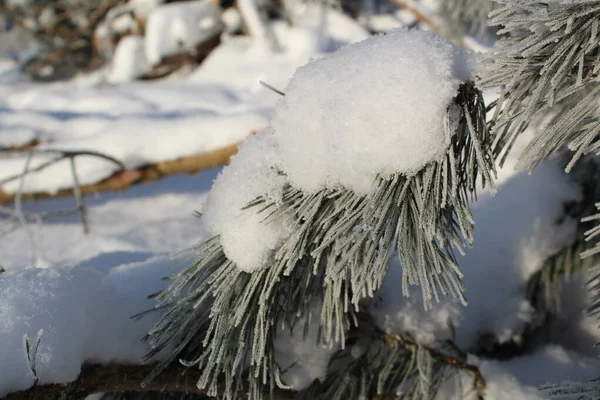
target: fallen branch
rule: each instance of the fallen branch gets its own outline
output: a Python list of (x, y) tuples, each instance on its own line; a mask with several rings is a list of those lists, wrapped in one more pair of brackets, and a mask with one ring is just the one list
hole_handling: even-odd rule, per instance
[[(150, 182), (159, 180), (166, 176), (184, 173), (192, 174), (204, 170), (225, 165), (229, 162), (230, 157), (237, 153), (237, 143), (216, 150), (192, 156), (185, 157), (175, 160), (160, 162), (139, 167), (135, 169), (124, 169), (97, 183), (79, 186), (81, 195), (100, 193), (100, 192), (121, 191), (140, 183)], [(66, 188), (53, 193), (43, 192), (23, 193), (22, 198), (26, 200), (33, 200), (47, 198), (73, 196), (73, 188)], [(15, 199), (15, 194), (0, 190), (0, 205), (12, 203)], [(16, 179), (20, 176), (14, 176), (9, 179)]]
[[(72, 159), (78, 156), (86, 155), (101, 158), (113, 163), (120, 167), (120, 169), (125, 169), (125, 165), (120, 161), (111, 156), (101, 153), (93, 151), (70, 151), (55, 149), (41, 149), (34, 147), (26, 151), (30, 154), (39, 153), (58, 154), (55, 158), (39, 165), (34, 168), (29, 168), (23, 173), (16, 174), (2, 179), (0, 181), (0, 185), (2, 185), (15, 180), (21, 180), (23, 176), (31, 173), (40, 171), (56, 163), (65, 159)], [(17, 153), (13, 150), (6, 150), (0, 149), (0, 153), (8, 153), (12, 154)]]

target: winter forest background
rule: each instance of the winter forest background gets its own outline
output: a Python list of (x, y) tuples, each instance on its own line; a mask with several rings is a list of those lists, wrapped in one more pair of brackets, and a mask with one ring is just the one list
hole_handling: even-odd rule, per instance
[(40, 399), (137, 400), (229, 398), (370, 399), (600, 399), (600, 361), (598, 357), (600, 299), (596, 253), (599, 152), (600, 0), (221, 0), (0, 0), (0, 399)]

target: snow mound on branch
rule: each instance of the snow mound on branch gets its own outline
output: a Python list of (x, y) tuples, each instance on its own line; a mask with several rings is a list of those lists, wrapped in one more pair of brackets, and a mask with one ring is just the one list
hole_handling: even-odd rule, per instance
[(230, 166), (226, 168), (216, 181), (206, 205), (204, 221), (210, 232), (220, 235), (225, 254), (244, 271), (251, 272), (264, 266), (269, 256), (292, 229), (288, 222), (264, 222), (265, 215), (256, 215), (256, 208), (241, 210), (262, 194), (276, 199), (285, 183), (308, 192), (340, 185), (360, 193), (367, 193), (378, 174), (413, 173), (429, 162), (444, 156), (451, 140), (444, 128), (446, 113), (461, 82), (468, 80), (475, 63), (469, 53), (429, 33), (413, 30), (400, 30), (387, 35), (377, 36), (346, 47), (330, 56), (312, 62), (298, 69), (287, 88), (285, 96), (277, 103), (270, 131), (246, 143)]
[(278, 170), (278, 146), (273, 140), (272, 131), (266, 130), (258, 135), (247, 139), (240, 147), (240, 153), (234, 157), (229, 167), (225, 168), (216, 179), (205, 204), (203, 222), (207, 230), (215, 235), (220, 234), (220, 240), (226, 256), (231, 260), (235, 261), (238, 267), (247, 272), (251, 272), (262, 266), (283, 237), (289, 234), (291, 225), (281, 219), (265, 222), (268, 213), (257, 213), (256, 208), (243, 209), (252, 201), (261, 196), (276, 201), (281, 198), (285, 178)]
[(276, 138), (280, 146), (284, 169), (293, 185), (305, 191), (313, 192), (326, 187), (344, 186), (362, 194), (370, 191), (377, 174), (414, 173), (426, 164), (443, 156), (451, 141), (444, 129), (446, 112), (460, 84), (471, 77), (476, 64), (470, 53), (431, 33), (414, 30), (398, 30), (389, 34), (377, 36), (346, 47), (329, 56), (312, 62), (298, 69), (285, 91), (287, 95), (277, 103), (272, 122)]

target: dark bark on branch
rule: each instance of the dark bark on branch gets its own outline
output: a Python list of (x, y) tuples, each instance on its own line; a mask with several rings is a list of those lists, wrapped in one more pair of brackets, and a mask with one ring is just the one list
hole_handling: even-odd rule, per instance
[[(144, 387), (140, 387), (141, 383), (150, 373), (156, 365), (113, 365), (85, 364), (80, 374), (76, 380), (67, 384), (52, 384), (40, 385), (21, 391), (11, 393), (0, 399), (1, 400), (58, 400), (63, 392), (68, 400), (83, 400), (91, 394), (105, 392), (163, 392), (187, 394), (200, 393), (206, 392), (195, 385), (202, 372), (196, 368), (186, 368), (176, 364), (166, 369), (156, 378)], [(280, 399), (291, 398), (294, 392), (279, 390), (274, 392), (276, 398)], [(246, 397), (243, 393), (240, 397)]]
[[(471, 376), (472, 380), (472, 387), (475, 393), (480, 400), (485, 398), (486, 384), (486, 380), (476, 365), (470, 364), (466, 361), (466, 354), (462, 357), (457, 357), (443, 352), (435, 348), (424, 345), (420, 345), (415, 342), (383, 330), (379, 330), (379, 333), (383, 336), (385, 340), (392, 342), (396, 342), (402, 345), (406, 349), (415, 352), (418, 346), (424, 349), (433, 357), (437, 359), (446, 365), (455, 368), (464, 372)], [(458, 349), (453, 342), (449, 342), (452, 346), (454, 348)]]

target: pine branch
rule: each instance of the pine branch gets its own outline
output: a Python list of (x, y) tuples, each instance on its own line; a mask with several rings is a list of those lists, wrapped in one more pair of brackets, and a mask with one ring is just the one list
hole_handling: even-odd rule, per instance
[(548, 258), (540, 269), (529, 279), (526, 289), (526, 296), (532, 305), (540, 310), (555, 313), (559, 311), (561, 307), (561, 302), (560, 293), (563, 281), (568, 281), (574, 276), (580, 273), (589, 272), (597, 260), (590, 258), (582, 258), (582, 254), (592, 247), (588, 242), (577, 238), (574, 243), (562, 249), (558, 252)]
[[(175, 359), (184, 359), (184, 365), (196, 366), (203, 371), (197, 385), (207, 388), (208, 395), (223, 395), (230, 399), (248, 380), (250, 397), (260, 399), (266, 385), (284, 387), (274, 355), (273, 343), (277, 326), (292, 327), (304, 317), (307, 321), (320, 317), (323, 341), (344, 343), (346, 330), (352, 326), (361, 299), (373, 296), (386, 274), (390, 253), (398, 252), (403, 270), (402, 288), (407, 294), (409, 285), (421, 284), (425, 308), (429, 307), (443, 295), (452, 295), (464, 301), (462, 279), (453, 251), (472, 244), (474, 223), (468, 204), (476, 196), (476, 179), (491, 185), (494, 165), (491, 150), (492, 136), (488, 133), (485, 121), (485, 107), (481, 94), (471, 82), (461, 85), (457, 99), (449, 106), (445, 129), (452, 140), (445, 158), (429, 164), (411, 177), (398, 174), (378, 178), (372, 194), (360, 196), (345, 188), (327, 189), (308, 194), (289, 186), (284, 189), (283, 196), (276, 203), (260, 196), (246, 207), (264, 216), (264, 224), (284, 218), (296, 224), (293, 232), (274, 253), (267, 267), (250, 273), (244, 272), (226, 257), (217, 236), (199, 246), (196, 260), (174, 277), (172, 285), (157, 297), (156, 308), (168, 310), (145, 338), (154, 349), (149, 358), (172, 342), (179, 344), (167, 360), (148, 377), (148, 383)], [(220, 375), (227, 377), (225, 391), (220, 394), (218, 384)], [(311, 315), (316, 304), (321, 304), (319, 317)]]
[(435, 398), (440, 387), (452, 374), (459, 372), (467, 373), (472, 379), (472, 389), (478, 399), (484, 399), (486, 386), (485, 379), (477, 367), (467, 362), (465, 354), (452, 345), (443, 350), (429, 346), (419, 344), (409, 337), (397, 335), (378, 328), (368, 314), (360, 313), (358, 326), (349, 333), (346, 347), (332, 358), (326, 379), (322, 382), (315, 381), (311, 386), (298, 394), (297, 398), (301, 400), (323, 399), (332, 400), (365, 398), (382, 400), (405, 399), (425, 400)]
[(589, 152), (599, 153), (600, 114), (597, 108), (600, 90), (597, 78), (600, 67), (599, 37), (600, 1), (587, 1), (571, 2), (561, 1), (497, 0), (503, 7), (491, 13), (491, 24), (505, 27), (498, 32), (507, 36), (498, 41), (487, 57), (490, 65), (482, 83), (484, 87), (501, 87), (501, 92), (493, 122), (498, 138), (495, 153), (504, 161), (517, 137), (528, 128), (540, 123), (545, 117), (544, 127), (531, 142), (521, 156), (520, 163), (531, 169), (555, 151), (568, 147), (575, 154), (566, 168), (568, 172), (581, 156)]

